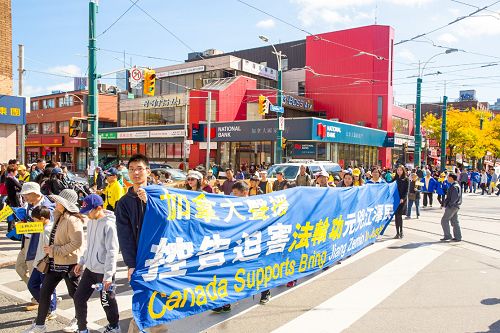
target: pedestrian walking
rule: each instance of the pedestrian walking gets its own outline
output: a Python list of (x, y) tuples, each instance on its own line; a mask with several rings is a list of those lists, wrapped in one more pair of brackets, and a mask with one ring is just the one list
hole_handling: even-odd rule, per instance
[(87, 224), (88, 246), (78, 263), (74, 268), (75, 275), (81, 277), (78, 287), (75, 293), (74, 300), (76, 316), (78, 324), (78, 329), (80, 333), (88, 333), (87, 324), (87, 302), (90, 298), (95, 290), (92, 286), (98, 284), (102, 283), (103, 287), (100, 291), (100, 300), (108, 321), (108, 325), (104, 329), (103, 333), (121, 333), (119, 322), (119, 314), (114, 287), (119, 247), (116, 226), (116, 218), (112, 211), (103, 209), (105, 204), (99, 195), (95, 194), (91, 194), (84, 199), (80, 213), (88, 215), (89, 219)]
[[(83, 251), (83, 219), (76, 204), (78, 199), (77, 193), (70, 189), (65, 189), (58, 195), (50, 195), (50, 199), (56, 203), (56, 207), (54, 213), (54, 225), (49, 238), (49, 245), (44, 247), (44, 251), (48, 256), (49, 260), (48, 271), (44, 278), (44, 284), (40, 294), (40, 299), (37, 316), (35, 322), (23, 333), (41, 333), (46, 332), (45, 321), (50, 308), (50, 301), (53, 293), (60, 281), (65, 280), (69, 294), (73, 299), (78, 285), (78, 278), (74, 275), (73, 270), (79, 259)], [(66, 332), (73, 332), (77, 330), (76, 319), (73, 319), (69, 325), (63, 329)]]
[[(45, 276), (45, 272), (40, 271), (39, 263), (43, 260), (46, 255), (43, 249), (44, 247), (49, 245), (50, 235), (53, 226), (52, 217), (52, 211), (48, 207), (42, 206), (37, 206), (32, 210), (31, 215), (32, 220), (36, 222), (42, 222), (44, 226), (44, 230), (39, 240), (35, 259), (34, 260), (34, 266), (27, 285), (30, 292), (36, 302), (27, 306), (26, 307), (26, 311), (30, 311), (37, 310), (39, 306), (41, 290)], [(50, 300), (49, 311), (47, 316), (47, 320), (56, 319), (57, 297), (55, 289)]]
[(337, 187), (353, 187), (353, 181), (354, 181), (353, 177), (351, 173), (345, 173), (342, 180), (338, 183)]
[(441, 206), (443, 205), (446, 193), (449, 186), (447, 179), (446, 173), (443, 172), (438, 179), (438, 184), (436, 190), (437, 195), (437, 199)]
[(487, 176), (485, 169), (481, 170), (480, 181), (480, 185), (481, 191), (482, 189), (481, 195), (484, 195), (486, 191), (487, 194), (488, 189), (487, 185), (488, 181), (488, 174)]
[(399, 192), (400, 201), (399, 205), (396, 210), (395, 215), (395, 222), (397, 234), (394, 238), (397, 239), (402, 239), (404, 235), (403, 234), (403, 220), (402, 215), (406, 214), (408, 193), (409, 189), (409, 180), (407, 176), (407, 172), (404, 166), (399, 165), (396, 170), (395, 180), (394, 180), (397, 184), (398, 194)]
[[(462, 195), (461, 188), (457, 181), (457, 175), (451, 172), (448, 176), (448, 181), (450, 184), (446, 197), (444, 204), (445, 211), (441, 220), (442, 227), (444, 236), (440, 241), (445, 241), (452, 240), (458, 242), (462, 240), (461, 231), (458, 218), (458, 212), (462, 203)], [(450, 232), (450, 231), (450, 221), (453, 228), (453, 239)]]
[(259, 186), (259, 182), (260, 180), (258, 176), (254, 175), (250, 177), (249, 183), (249, 196), (259, 195), (264, 194), (264, 193), (260, 187)]
[(278, 191), (286, 189), (288, 185), (288, 181), (284, 178), (284, 175), (282, 171), (277, 171), (276, 174), (276, 179), (274, 182), (272, 187), (273, 191)]
[(329, 174), (325, 171), (322, 171), (318, 173), (316, 180), (317, 184), (315, 185), (318, 187), (330, 187), (329, 183), (328, 182), (329, 178)]
[(299, 173), (297, 176), (295, 180), (296, 186), (311, 186), (311, 182), (312, 182), (310, 175), (306, 172), (306, 166), (301, 164)]
[(496, 186), (498, 182), (498, 176), (495, 172), (495, 169), (491, 168), (490, 171), (491, 178), (489, 188), (489, 193), (490, 195), (494, 193)]
[(476, 193), (476, 191), (479, 186), (481, 177), (479, 171), (478, 173), (478, 169), (474, 169), (474, 171), (472, 171), (470, 175), (471, 181), (471, 185), (470, 192), (472, 193)]
[(413, 205), (414, 204), (415, 204), (416, 214), (416, 218), (419, 219), (420, 213), (420, 209), (419, 205), (420, 199), (421, 183), (416, 173), (412, 173), (410, 176), (410, 179), (408, 195), (408, 205), (406, 215), (406, 219), (410, 219), (411, 217), (411, 213)]
[(115, 168), (109, 168), (105, 173), (107, 184), (102, 193), (105, 199), (104, 202), (104, 208), (110, 211), (114, 211), (117, 203), (124, 194), (125, 196), (125, 190), (123, 186), (118, 182), (119, 171)]
[(468, 178), (468, 174), (466, 169), (464, 168), (463, 168), (460, 173), (459, 179), (462, 192), (465, 193), (467, 192)]
[(230, 195), (232, 190), (232, 185), (237, 181), (235, 180), (233, 171), (230, 167), (225, 169), (226, 174), (226, 178), (227, 178), (222, 185), (220, 184), (219, 180), (216, 180), (215, 185), (216, 187), (226, 195)]
[(438, 185), (436, 180), (431, 176), (431, 172), (427, 169), (424, 173), (425, 177), (420, 181), (423, 183), (422, 189), (423, 199), (423, 207), (427, 207), (428, 203), (431, 208), (433, 204), (433, 194), (435, 191)]
[(25, 165), (19, 165), (18, 168), (18, 179), (21, 184), (25, 183), (30, 181), (30, 174), (27, 170)]
[(21, 207), (21, 198), (20, 193), (22, 186), (17, 178), (18, 173), (17, 169), (18, 169), (17, 165), (8, 165), (7, 170), (7, 175), (5, 179), (5, 184), (7, 191), (7, 204), (12, 207)]
[[(128, 191), (119, 201), (115, 211), (118, 239), (123, 260), (128, 268), (128, 281), (130, 281), (136, 266), (137, 249), (140, 235), (142, 231), (143, 220), (146, 208), (147, 195), (143, 187), (148, 185), (148, 177), (151, 172), (148, 158), (144, 155), (140, 154), (136, 154), (130, 157), (127, 165), (129, 176), (133, 184)], [(165, 325), (159, 325), (149, 329), (150, 333), (166, 333), (168, 330)], [(138, 333), (140, 332), (133, 318), (129, 325), (128, 333)]]
[(384, 182), (386, 181), (382, 178), (382, 174), (380, 169), (376, 167), (371, 170), (371, 179), (370, 179), (365, 183), (370, 184), (386, 183)]
[(259, 185), (258, 185), (264, 194), (270, 193), (273, 191), (273, 187), (271, 182), (267, 179), (267, 172), (266, 170), (262, 170), (260, 171), (259, 172), (260, 178)]

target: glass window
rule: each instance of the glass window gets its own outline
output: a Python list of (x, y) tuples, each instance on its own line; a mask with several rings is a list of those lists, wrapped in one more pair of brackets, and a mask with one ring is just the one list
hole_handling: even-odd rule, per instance
[(382, 123), (383, 105), (383, 98), (382, 96), (378, 96), (377, 111), (377, 126), (380, 130), (382, 127)]
[(392, 116), (393, 131), (397, 133), (409, 135), (409, 121), (408, 119), (404, 119), (396, 116)]
[(180, 158), (184, 157), (181, 155), (183, 154), (182, 143), (174, 143), (174, 158)]
[(140, 111), (135, 110), (137, 111), (132, 111), (133, 117), (133, 118), (132, 122), (133, 126), (137, 126), (139, 123), (139, 115)]
[(167, 159), (167, 143), (160, 143), (160, 151), (159, 158), (165, 159), (166, 157)]
[(119, 117), (120, 115), (120, 127), (126, 127), (127, 125), (126, 116), (126, 112), (120, 112)]
[(65, 134), (69, 132), (69, 121), (58, 122), (58, 133), (63, 134)]
[(31, 104), (31, 110), (38, 110), (39, 108), (39, 101), (32, 101)]
[(138, 121), (137, 125), (140, 126), (144, 126), (145, 124), (144, 114), (144, 110), (139, 110), (138, 112), (137, 110), (138, 116)]
[(146, 156), (148, 157), (152, 157), (153, 151), (153, 144), (149, 143), (147, 144), (146, 145)]
[(27, 134), (38, 134), (39, 132), (39, 124), (27, 124), (26, 126), (26, 130)]
[(42, 108), (45, 109), (54, 108), (55, 106), (55, 100), (53, 99), (44, 99), (46, 100), (42, 100)]
[(174, 157), (174, 155), (173, 148), (174, 148), (172, 143), (169, 143), (166, 148), (167, 152), (166, 150), (166, 158), (170, 158), (169, 159)]
[(55, 134), (55, 123), (42, 123), (42, 134)]

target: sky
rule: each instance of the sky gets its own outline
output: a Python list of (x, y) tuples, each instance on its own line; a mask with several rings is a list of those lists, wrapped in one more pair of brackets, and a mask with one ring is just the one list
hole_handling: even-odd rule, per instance
[[(281, 21), (235, 0), (99, 0), (97, 19), (98, 73), (106, 73), (134, 65), (148, 67), (166, 66), (183, 62), (189, 52), (215, 48), (226, 52), (262, 46), (263, 42), (257, 36), (264, 35), (275, 43), (304, 39), (307, 35), (304, 31), (314, 34), (374, 24), (389, 25), (395, 29), (395, 42), (403, 41), (443, 26), (446, 27), (414, 40), (395, 45), (394, 54), (394, 103), (415, 103), (418, 62), (424, 63), (447, 48), (454, 48), (460, 51), (437, 56), (429, 61), (423, 73), (422, 102), (438, 102), (445, 93), (452, 101), (458, 99), (460, 90), (476, 89), (478, 100), (494, 103), (500, 95), (500, 2), (474, 15), (452, 24), (448, 24), (481, 8), (493, 4), (494, 0), (276, 0), (243, 0), (249, 4), (273, 15)], [(14, 77), (17, 81), (17, 65), (18, 44), (25, 45), (24, 95), (35, 96), (49, 93), (54, 90), (73, 90), (72, 76), (87, 76), (88, 16), (88, 0), (12, 0)], [(115, 84), (114, 76), (107, 76), (101, 82)]]

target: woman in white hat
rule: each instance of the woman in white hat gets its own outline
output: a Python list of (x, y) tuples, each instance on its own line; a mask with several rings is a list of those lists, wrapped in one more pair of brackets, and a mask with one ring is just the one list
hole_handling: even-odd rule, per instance
[[(54, 220), (54, 225), (49, 240), (49, 245), (43, 247), (49, 258), (49, 267), (44, 279), (43, 287), (41, 291), (37, 317), (32, 326), (23, 333), (33, 333), (46, 332), (45, 322), (49, 309), (51, 295), (60, 281), (64, 279), (70, 296), (73, 297), (78, 285), (78, 277), (71, 273), (74, 267), (78, 262), (79, 258), (83, 252), (83, 219), (76, 204), (78, 199), (78, 194), (73, 190), (69, 189), (65, 189), (58, 195), (50, 195), (49, 198), (56, 203), (55, 210), (53, 214)], [(70, 325), (63, 330), (66, 332), (72, 332), (76, 330), (76, 320), (74, 319)]]

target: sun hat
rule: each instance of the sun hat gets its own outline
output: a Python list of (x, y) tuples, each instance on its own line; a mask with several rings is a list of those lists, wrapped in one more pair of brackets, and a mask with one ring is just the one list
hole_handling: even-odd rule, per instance
[(96, 194), (90, 194), (84, 198), (80, 212), (82, 214), (87, 214), (92, 210), (100, 206), (103, 206), (104, 204), (102, 197)]
[(324, 170), (320, 172), (317, 174), (317, 177), (321, 177), (321, 176), (325, 177), (329, 177), (329, 174), (325, 171)]
[(354, 170), (353, 168), (352, 175), (355, 176), (360, 176), (361, 172), (360, 169), (356, 168)]
[(196, 171), (191, 171), (188, 173), (186, 178), (196, 178), (194, 179), (200, 180), (204, 177), (203, 176), (200, 172)]
[(27, 182), (22, 185), (22, 188), (20, 192), (20, 195), (25, 195), (31, 193), (37, 194), (38, 195), (42, 195), (39, 184), (35, 182)]
[(74, 190), (70, 189), (65, 189), (61, 191), (59, 195), (49, 195), (48, 197), (53, 201), (60, 204), (67, 210), (72, 213), (79, 213), (80, 211), (77, 205), (76, 205), (78, 201), (78, 195)]

